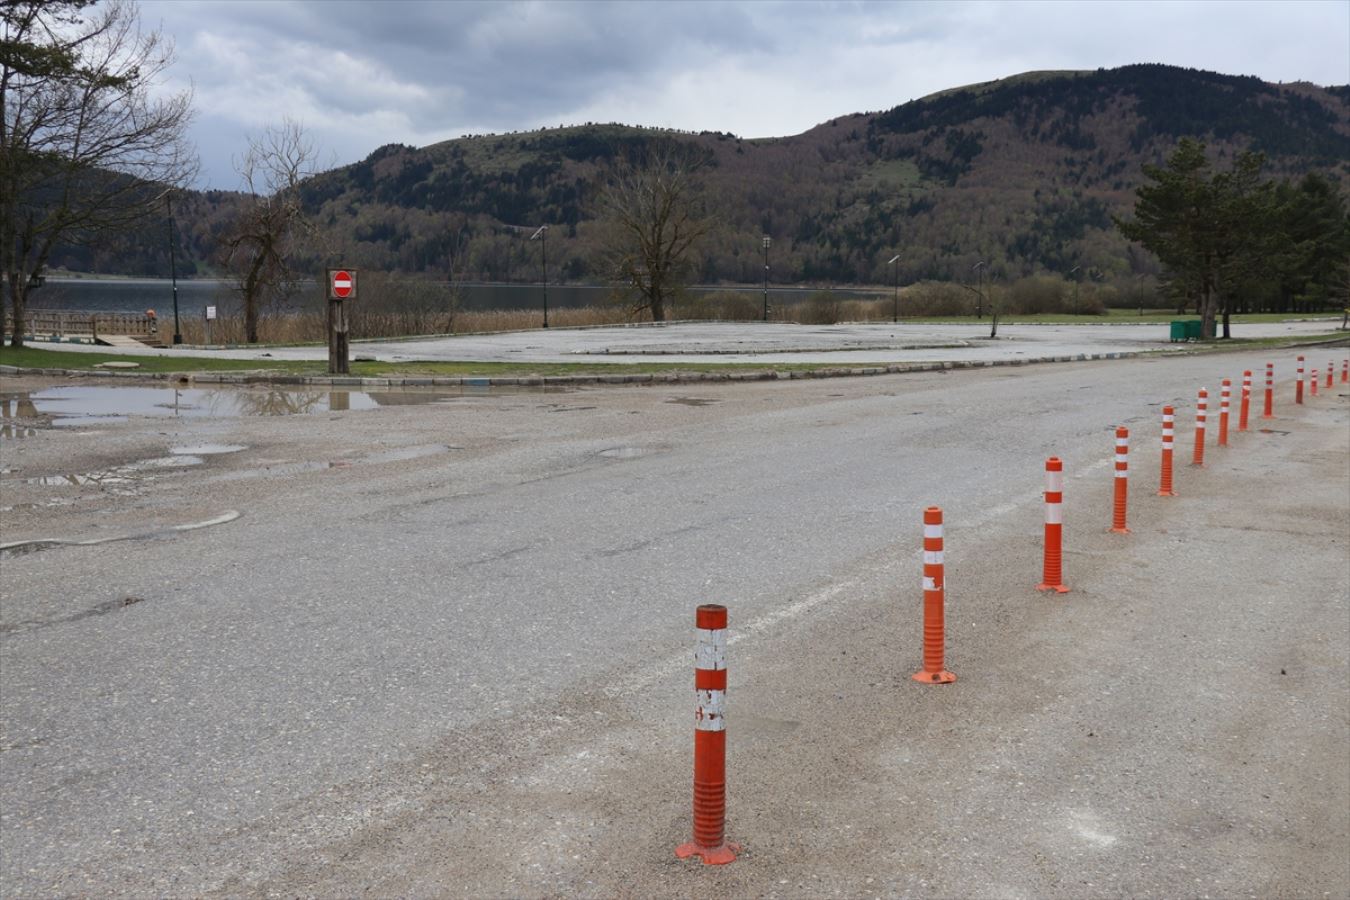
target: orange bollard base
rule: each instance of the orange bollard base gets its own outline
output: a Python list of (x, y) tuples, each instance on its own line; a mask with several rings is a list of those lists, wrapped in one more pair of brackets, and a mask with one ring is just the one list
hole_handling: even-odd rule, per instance
[(692, 841), (676, 847), (675, 853), (678, 858), (685, 859), (695, 855), (699, 856), (705, 865), (722, 865), (736, 861), (736, 855), (742, 848), (738, 844), (727, 842), (715, 847), (704, 847)]
[(1070, 588), (1066, 585), (1060, 584), (1050, 585), (1052, 584), (1043, 583), (1037, 585), (1035, 589), (1038, 591), (1053, 591), (1061, 594), (1070, 592)]
[(1157, 496), (1178, 496), (1177, 492), (1169, 490), (1168, 491), (1160, 490), (1157, 492)]
[(940, 684), (945, 684), (954, 682), (956, 678), (955, 674), (947, 671), (930, 672), (928, 671), (921, 671), (913, 675), (912, 679), (921, 683)]
[(1129, 528), (1125, 527), (1119, 528), (1113, 527), (1109, 529), (1109, 533), (1130, 534), (1133, 532)]

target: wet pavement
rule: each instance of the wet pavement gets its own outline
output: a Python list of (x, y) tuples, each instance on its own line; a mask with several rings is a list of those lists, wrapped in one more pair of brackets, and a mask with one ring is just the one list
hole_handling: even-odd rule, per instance
[[(841, 365), (910, 362), (1015, 360), (1074, 355), (1179, 350), (1191, 345), (1169, 342), (1170, 329), (1167, 323), (1137, 324), (1118, 322), (1082, 325), (1000, 324), (996, 339), (990, 339), (990, 323), (986, 321), (958, 324), (882, 323), (817, 326), (776, 323), (684, 323), (541, 330), (396, 340), (353, 340), (351, 355), (386, 362), (427, 361), (669, 363), (837, 363)], [(185, 346), (175, 349), (139, 350), (135, 353), (171, 356), (187, 353), (234, 359), (325, 360), (327, 351), (323, 346), (208, 349)], [(1232, 325), (1234, 338), (1298, 337), (1335, 332), (1340, 320), (1320, 319)], [(119, 352), (114, 348), (55, 344), (52, 349), (74, 352)]]

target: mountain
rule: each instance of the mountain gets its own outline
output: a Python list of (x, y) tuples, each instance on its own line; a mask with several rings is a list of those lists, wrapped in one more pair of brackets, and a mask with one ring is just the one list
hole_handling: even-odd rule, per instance
[[(1154, 261), (1118, 236), (1111, 215), (1130, 215), (1144, 163), (1161, 163), (1183, 135), (1205, 140), (1220, 169), (1243, 148), (1268, 155), (1267, 175), (1285, 177), (1319, 170), (1350, 191), (1350, 87), (1285, 84), (1161, 65), (1134, 65), (1110, 70), (1038, 72), (949, 90), (885, 110), (841, 116), (794, 137), (747, 140), (728, 133), (686, 133), (610, 124), (467, 137), (420, 148), (388, 144), (360, 162), (318, 175), (304, 184), (304, 201), (330, 254), (303, 263), (318, 271), (328, 262), (440, 278), (538, 281), (540, 246), (527, 240), (539, 224), (549, 223), (549, 268), (551, 280), (604, 280), (595, 267), (600, 230), (594, 218), (594, 195), (615, 155), (662, 137), (702, 148), (711, 163), (705, 171), (706, 197), (718, 223), (701, 250), (697, 281), (754, 283), (763, 276), (762, 235), (772, 236), (771, 277), (777, 282), (886, 284), (893, 278), (962, 280), (980, 258), (1004, 278), (1081, 268), (1108, 281), (1155, 269)], [(228, 193), (212, 192), (187, 199), (179, 220), (191, 258), (207, 259), (232, 202)], [(158, 271), (167, 261), (156, 250), (140, 256), (126, 256)], [(898, 273), (886, 263), (899, 252)]]

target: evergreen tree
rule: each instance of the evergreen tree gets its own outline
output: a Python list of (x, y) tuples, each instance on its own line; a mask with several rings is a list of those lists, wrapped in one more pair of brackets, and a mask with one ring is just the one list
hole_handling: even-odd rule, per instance
[(1167, 271), (1172, 291), (1196, 302), (1202, 319), (1202, 333), (1207, 338), (1213, 338), (1217, 298), (1215, 287), (1216, 274), (1218, 205), (1204, 143), (1183, 137), (1164, 167), (1145, 165), (1142, 172), (1150, 182), (1138, 187), (1134, 221), (1116, 220), (1117, 227), (1128, 239), (1136, 241), (1154, 253)]

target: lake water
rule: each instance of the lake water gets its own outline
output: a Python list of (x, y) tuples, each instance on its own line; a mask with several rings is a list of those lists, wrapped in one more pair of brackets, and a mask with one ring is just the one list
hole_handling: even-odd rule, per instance
[[(169, 280), (141, 279), (82, 279), (49, 277), (44, 286), (29, 295), (29, 309), (80, 310), (136, 313), (152, 308), (163, 321), (173, 314), (173, 286)], [(542, 290), (539, 284), (468, 283), (460, 285), (464, 309), (533, 309), (542, 307)], [(240, 303), (232, 282), (212, 280), (179, 280), (177, 284), (180, 317), (203, 317), (207, 306), (215, 305), (221, 317), (239, 314)], [(602, 304), (611, 295), (611, 288), (603, 285), (565, 285), (549, 284), (548, 303), (550, 309), (579, 307)], [(804, 300), (820, 288), (770, 287), (770, 305)], [(691, 287), (689, 291), (700, 293), (739, 292), (762, 298), (762, 286)], [(295, 305), (300, 308), (318, 308), (322, 301), (318, 285), (310, 281), (304, 288)], [(865, 290), (831, 288), (832, 292), (843, 297), (875, 298), (887, 295)]]

